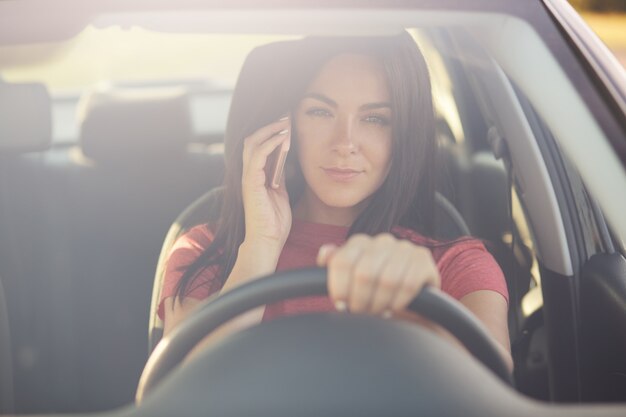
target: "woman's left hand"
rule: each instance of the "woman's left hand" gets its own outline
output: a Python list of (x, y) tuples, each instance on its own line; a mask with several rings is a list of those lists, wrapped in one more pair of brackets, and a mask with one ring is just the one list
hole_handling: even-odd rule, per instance
[(338, 310), (374, 314), (386, 316), (404, 310), (420, 291), (425, 284), (440, 288), (439, 271), (428, 248), (418, 246), (406, 240), (400, 240), (388, 233), (372, 236), (360, 234), (351, 236), (343, 246), (325, 245), (320, 248), (317, 261), (319, 266), (326, 266), (328, 271), (328, 292)]

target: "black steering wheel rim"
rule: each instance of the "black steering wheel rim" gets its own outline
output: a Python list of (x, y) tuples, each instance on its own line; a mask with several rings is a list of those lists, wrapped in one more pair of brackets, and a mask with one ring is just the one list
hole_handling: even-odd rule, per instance
[[(327, 295), (326, 270), (321, 268), (308, 268), (304, 269), (279, 272), (243, 285), (209, 301), (184, 322), (154, 350), (145, 367), (140, 380), (135, 401), (139, 404), (151, 390), (205, 337), (222, 324), (234, 317), (253, 308), (291, 298), (319, 295)], [(409, 305), (409, 310), (422, 315), (440, 325), (453, 335), (481, 362), (505, 382), (512, 385), (511, 374), (495, 342), (476, 318), (458, 302), (439, 291), (425, 287)]]

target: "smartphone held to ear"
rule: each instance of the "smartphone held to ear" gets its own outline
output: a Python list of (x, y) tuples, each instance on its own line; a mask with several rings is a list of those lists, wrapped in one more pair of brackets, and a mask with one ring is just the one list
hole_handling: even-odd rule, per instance
[(266, 163), (266, 181), (268, 187), (275, 189), (279, 188), (284, 172), (285, 163), (290, 145), (290, 141), (291, 129), (287, 134), (289, 137), (268, 156)]

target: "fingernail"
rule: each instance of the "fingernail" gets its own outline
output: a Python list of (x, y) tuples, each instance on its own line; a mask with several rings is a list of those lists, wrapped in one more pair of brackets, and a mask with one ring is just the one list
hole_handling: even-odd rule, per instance
[(279, 121), (285, 121), (289, 119), (289, 116), (284, 116), (280, 118)]
[(325, 261), (327, 253), (329, 249), (329, 245), (325, 244), (319, 248), (318, 255), (318, 259)]
[(390, 319), (392, 316), (392, 312), (390, 310), (386, 310), (382, 313), (382, 317), (385, 319)]
[(344, 301), (339, 300), (341, 301), (335, 301), (335, 307), (337, 311), (343, 312), (347, 311), (347, 303)]
[(287, 129), (283, 129), (285, 130), (281, 130), (279, 133), (278, 131), (278, 135), (284, 135), (288, 133), (290, 131)]

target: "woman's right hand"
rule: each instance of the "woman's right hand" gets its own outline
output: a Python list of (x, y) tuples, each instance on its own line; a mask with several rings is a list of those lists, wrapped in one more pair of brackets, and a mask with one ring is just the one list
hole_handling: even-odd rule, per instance
[(267, 186), (267, 177), (266, 166), (269, 155), (276, 149), (284, 143), (288, 148), (290, 144), (291, 128), (289, 119), (287, 117), (263, 127), (244, 139), (243, 154), (242, 193), (245, 215), (245, 224), (246, 230), (245, 241), (263, 245), (281, 251), (288, 236), (292, 220), (290, 204), (283, 175), (278, 189)]
[[(284, 142), (288, 147), (290, 143), (290, 126), (289, 119), (285, 118), (261, 128), (248, 137), (244, 139), (243, 154), (242, 187), (246, 233), (244, 241), (239, 248), (237, 260), (234, 265), (220, 292), (222, 293), (251, 280), (274, 272), (278, 259), (291, 228), (291, 210), (283, 176), (278, 188), (273, 188), (266, 185), (266, 167), (268, 156)], [(263, 316), (264, 307), (259, 307), (243, 314), (223, 325), (195, 348), (193, 353), (202, 350), (201, 346), (231, 333), (260, 322)], [(169, 297), (165, 302), (165, 334), (169, 333), (175, 325), (188, 315), (199, 305), (199, 301), (186, 297), (184, 304)]]

